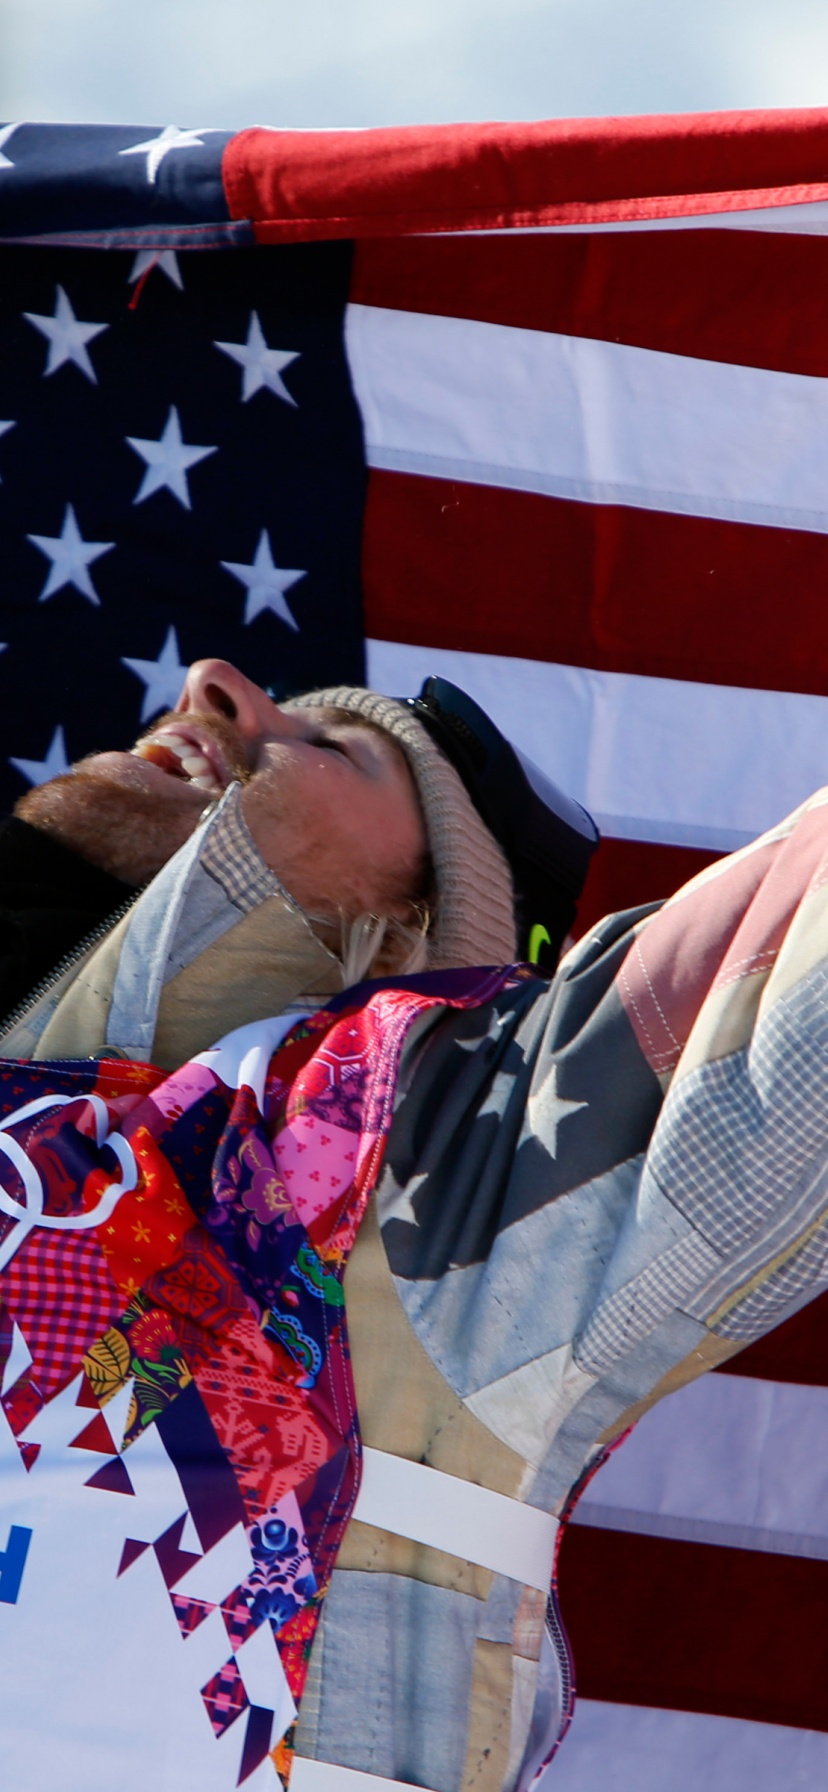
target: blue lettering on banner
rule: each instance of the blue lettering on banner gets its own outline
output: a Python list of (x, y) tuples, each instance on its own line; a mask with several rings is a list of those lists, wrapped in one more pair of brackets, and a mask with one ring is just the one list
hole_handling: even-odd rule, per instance
[(31, 1528), (12, 1525), (9, 1534), (9, 1538), (5, 1552), (0, 1553), (0, 1602), (13, 1604), (17, 1601), (32, 1534)]

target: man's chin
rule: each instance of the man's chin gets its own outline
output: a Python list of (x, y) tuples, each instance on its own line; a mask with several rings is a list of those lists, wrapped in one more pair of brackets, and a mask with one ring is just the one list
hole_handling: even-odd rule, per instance
[(55, 838), (88, 861), (126, 883), (138, 887), (153, 877), (191, 835), (205, 806), (203, 797), (183, 782), (177, 791), (174, 779), (166, 777), (166, 789), (156, 788), (157, 777), (147, 776), (158, 770), (126, 753), (112, 753), (81, 762), (74, 772), (31, 790), (15, 804), (15, 815)]

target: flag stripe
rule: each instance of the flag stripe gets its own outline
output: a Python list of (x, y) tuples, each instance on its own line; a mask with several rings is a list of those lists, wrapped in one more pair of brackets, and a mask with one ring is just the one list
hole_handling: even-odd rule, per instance
[(578, 1686), (586, 1697), (701, 1712), (827, 1730), (828, 1629), (823, 1618), (828, 1600), (828, 1562), (658, 1538), (572, 1525), (565, 1534), (559, 1563), (562, 1610), (578, 1665)]
[(388, 128), (354, 132), (245, 130), (227, 142), (222, 171), (231, 217), (253, 221), (260, 242), (308, 237), (380, 235), (668, 216), (828, 199), (828, 112), (775, 111), (694, 115)]
[(369, 681), (388, 694), (412, 691), (432, 672), (447, 677), (473, 695), (513, 741), (594, 815), (602, 831), (613, 837), (725, 851), (749, 842), (820, 787), (825, 778), (828, 698), (777, 691), (758, 691), (594, 671), (590, 669), (372, 640), (367, 643)]
[[(475, 320), (517, 328), (586, 337), (704, 359), (824, 377), (828, 372), (828, 346), (822, 297), (828, 268), (828, 243), (818, 237), (794, 236), (781, 239), (752, 231), (735, 234), (716, 228), (701, 235), (678, 230), (641, 236), (523, 236), (504, 244), (503, 238), (471, 237), (373, 240), (357, 244), (350, 295), (352, 302), (393, 310)], [(792, 287), (798, 293), (795, 312), (789, 300)]]
[(607, 914), (650, 902), (664, 900), (720, 856), (716, 853), (691, 848), (664, 846), (646, 842), (621, 841), (603, 837), (591, 861), (573, 932), (576, 938), (587, 932)]
[(546, 659), (605, 670), (821, 694), (828, 688), (828, 631), (814, 627), (814, 607), (828, 586), (828, 538), (820, 534), (740, 525), (620, 507), (595, 506), (458, 482), (374, 471), (370, 478), (363, 544), (366, 631), (375, 638), (530, 659)]
[(780, 1381), (790, 1381), (806, 1386), (828, 1386), (828, 1295), (821, 1295), (729, 1362), (726, 1371), (729, 1375), (753, 1376)]
[(674, 1712), (580, 1698), (576, 1709), (575, 1722), (548, 1776), (552, 1792), (643, 1792), (697, 1792), (704, 1784), (719, 1792), (775, 1792), (794, 1787), (800, 1792), (823, 1792), (828, 1780), (828, 1737), (823, 1733), (691, 1712)]
[(755, 209), (724, 210), (711, 197), (709, 210), (681, 211), (682, 200), (674, 208), (662, 207), (658, 216), (599, 219), (593, 216), (589, 222), (544, 224), (496, 229), (457, 232), (467, 240), (474, 235), (490, 237), (524, 235), (547, 236), (633, 234), (667, 230), (688, 231), (716, 229), (824, 235), (828, 232), (828, 203), (824, 200), (802, 200), (788, 204), (780, 203), (778, 196), (773, 199), (757, 200)]
[[(350, 303), (345, 314), (348, 359), (365, 430), (368, 465), (605, 504), (621, 503), (648, 509), (828, 532), (828, 388), (822, 379), (680, 356), (623, 344)], [(774, 440), (774, 456), (756, 457), (756, 440)]]
[(644, 1416), (622, 1449), (616, 1451), (589, 1484), (575, 1511), (578, 1522), (651, 1534), (828, 1559), (828, 1466), (812, 1440), (828, 1432), (828, 1389), (726, 1375), (705, 1376), (679, 1391)]

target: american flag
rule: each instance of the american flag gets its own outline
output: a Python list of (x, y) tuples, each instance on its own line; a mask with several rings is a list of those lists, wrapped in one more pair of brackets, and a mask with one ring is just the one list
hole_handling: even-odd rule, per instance
[[(697, 868), (759, 833), (825, 780), (828, 761), (828, 310), (828, 111), (338, 133), (9, 125), (0, 132), (0, 458), (4, 593), (0, 687), (7, 801), (93, 747), (126, 742), (175, 696), (183, 665), (198, 654), (223, 654), (278, 693), (339, 677), (406, 694), (436, 670), (476, 695), (515, 741), (594, 812), (604, 834), (580, 918), (668, 893)], [(587, 1489), (562, 1549), (562, 1598), (575, 1649), (580, 1701), (571, 1734), (548, 1776), (561, 1792), (696, 1792), (701, 1784), (765, 1792), (828, 1785), (828, 1308), (819, 1300), (763, 1342), (650, 1413)]]

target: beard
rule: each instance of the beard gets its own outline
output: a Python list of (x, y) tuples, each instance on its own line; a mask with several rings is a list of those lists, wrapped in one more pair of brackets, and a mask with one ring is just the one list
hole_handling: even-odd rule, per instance
[[(188, 782), (166, 774), (166, 786), (148, 786), (140, 756), (130, 761), (123, 754), (115, 771), (109, 753), (86, 757), (70, 773), (30, 790), (15, 804), (14, 815), (52, 836), (95, 866), (135, 888), (147, 883), (189, 838), (210, 802)], [(234, 779), (249, 781), (251, 769), (245, 745), (232, 724), (221, 717), (193, 712), (186, 718), (210, 734), (220, 747)], [(148, 740), (163, 726), (184, 723), (182, 717), (170, 712), (158, 720), (140, 739)]]

